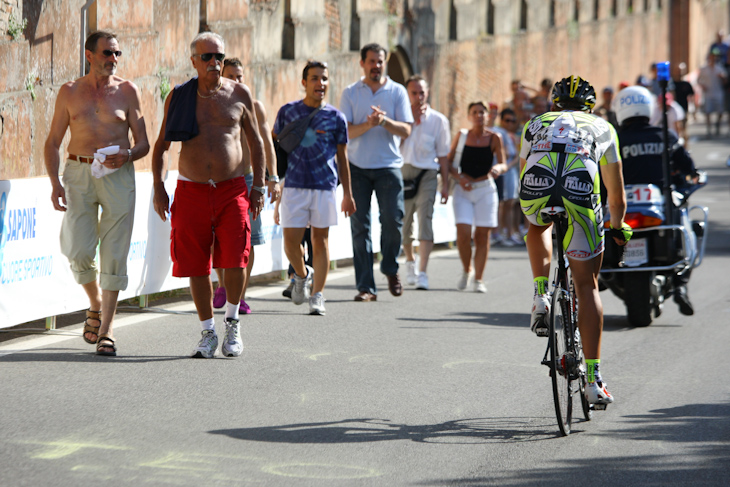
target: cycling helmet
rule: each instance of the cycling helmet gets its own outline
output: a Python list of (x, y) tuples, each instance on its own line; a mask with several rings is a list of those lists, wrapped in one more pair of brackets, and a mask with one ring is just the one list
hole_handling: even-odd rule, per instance
[(630, 86), (620, 91), (617, 97), (614, 101), (614, 107), (619, 125), (623, 125), (624, 121), (631, 118), (638, 117), (644, 117), (648, 119), (651, 117), (653, 110), (654, 98), (648, 89), (642, 86)]
[(592, 110), (596, 103), (596, 96), (594, 88), (585, 80), (574, 74), (559, 81), (554, 85), (551, 99), (555, 107), (559, 109), (569, 109), (587, 111)]

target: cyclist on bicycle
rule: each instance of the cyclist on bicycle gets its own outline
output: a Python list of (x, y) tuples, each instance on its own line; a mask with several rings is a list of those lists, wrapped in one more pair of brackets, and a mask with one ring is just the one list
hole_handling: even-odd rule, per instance
[(619, 245), (624, 245), (631, 235), (631, 229), (623, 221), (626, 205), (620, 156), (615, 129), (603, 119), (590, 113), (596, 102), (594, 87), (576, 75), (559, 80), (554, 86), (551, 98), (553, 110), (530, 120), (523, 130), (521, 150), (521, 175), (520, 202), (522, 210), (530, 222), (526, 240), (534, 282), (535, 293), (531, 316), (531, 330), (539, 336), (548, 336), (547, 318), (549, 314), (548, 279), (552, 251), (551, 222), (541, 219), (540, 209), (550, 206), (564, 206), (568, 215), (568, 230), (563, 243), (570, 266), (578, 304), (578, 321), (587, 367), (588, 384), (586, 395), (590, 403), (608, 404), (614, 401), (599, 373), (603, 311), (597, 283), (604, 247), (604, 227), (600, 188), (601, 174), (607, 190), (612, 229), (609, 233)]

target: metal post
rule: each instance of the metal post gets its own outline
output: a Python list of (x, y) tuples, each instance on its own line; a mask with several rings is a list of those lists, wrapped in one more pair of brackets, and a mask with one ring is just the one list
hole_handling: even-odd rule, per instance
[(45, 327), (47, 331), (54, 330), (56, 329), (56, 316), (46, 317), (46, 325)]
[(662, 161), (663, 177), (664, 183), (662, 188), (665, 201), (665, 222), (672, 225), (674, 221), (674, 216), (672, 200), (671, 175), (669, 152), (669, 145), (666, 94), (668, 83), (670, 76), (670, 62), (657, 63), (657, 78), (661, 87), (662, 127), (662, 134), (663, 142)]

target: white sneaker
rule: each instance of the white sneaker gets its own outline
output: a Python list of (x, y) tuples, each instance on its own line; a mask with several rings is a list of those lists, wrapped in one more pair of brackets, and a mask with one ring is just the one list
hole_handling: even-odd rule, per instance
[(218, 344), (218, 339), (214, 330), (202, 330), (202, 337), (197, 346), (194, 350), (191, 356), (193, 358), (214, 358)]
[(461, 276), (457, 284), (457, 289), (461, 291), (465, 290), (467, 288), (473, 277), (473, 271), (468, 271), (470, 272), (462, 272)]
[(609, 404), (614, 401), (613, 397), (607, 390), (607, 386), (605, 382), (602, 382), (600, 387), (598, 381), (592, 383), (588, 383), (585, 389), (585, 395), (587, 399), (590, 404)]
[(481, 293), (487, 293), (487, 287), (483, 280), (475, 280), (473, 284), (473, 286), (474, 292)]
[(417, 274), (415, 268), (415, 261), (406, 261), (405, 265), (406, 267), (406, 283), (409, 285), (415, 285), (417, 282)]
[(295, 305), (300, 305), (309, 299), (314, 270), (309, 266), (305, 266), (307, 273), (306, 277), (299, 277), (296, 273), (294, 277), (295, 284), (293, 289), (291, 298)]
[(516, 234), (515, 234), (511, 236), (509, 240), (513, 242), (516, 246), (525, 246), (525, 242), (523, 238)]
[(502, 246), (507, 247), (513, 247), (517, 244), (509, 237), (505, 236), (506, 237), (503, 237), (501, 242)]
[(309, 315), (325, 315), (324, 299), (322, 294), (323, 293), (319, 292), (309, 297)]
[(502, 234), (498, 232), (494, 232), (491, 237), (490, 241), (490, 245), (499, 245), (503, 242), (503, 238)]
[(544, 337), (548, 337), (548, 327), (547, 322), (550, 310), (550, 302), (547, 295), (535, 295), (531, 315), (531, 331), (535, 333), (537, 336)]
[(427, 274), (424, 272), (419, 272), (419, 273), (417, 277), (417, 282), (416, 289), (421, 290), (428, 290), (429, 288), (429, 282)]
[(240, 325), (238, 320), (229, 318), (225, 320), (226, 332), (224, 340), (221, 349), (222, 354), (227, 357), (236, 357), (241, 355), (243, 349), (243, 345), (240, 334)]

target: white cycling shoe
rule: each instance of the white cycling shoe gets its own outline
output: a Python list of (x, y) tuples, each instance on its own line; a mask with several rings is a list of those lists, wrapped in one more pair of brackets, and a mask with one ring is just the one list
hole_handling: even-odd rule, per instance
[(547, 322), (549, 318), (550, 308), (550, 302), (547, 294), (535, 295), (532, 306), (530, 328), (532, 332), (541, 337), (548, 337), (548, 326)]
[(604, 405), (613, 403), (614, 400), (612, 395), (608, 391), (605, 382), (600, 383), (597, 381), (592, 383), (588, 383), (585, 389), (585, 396), (590, 404), (594, 404)]

